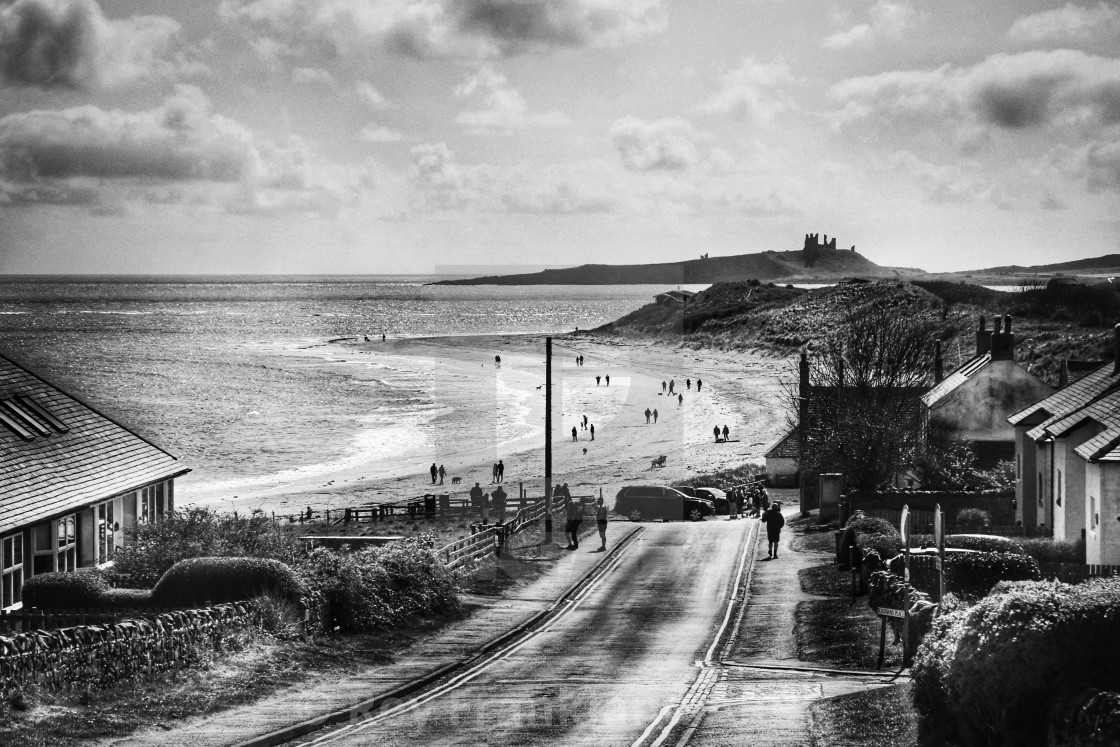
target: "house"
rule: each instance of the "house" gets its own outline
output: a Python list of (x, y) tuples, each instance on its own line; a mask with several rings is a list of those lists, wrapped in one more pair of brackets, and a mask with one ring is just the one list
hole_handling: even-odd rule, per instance
[(923, 434), (928, 434), (931, 424), (935, 423), (950, 430), (955, 436), (970, 443), (977, 458), (977, 467), (992, 468), (1000, 461), (1013, 459), (1016, 453), (1014, 428), (1008, 422), (1009, 417), (1052, 393), (1053, 387), (1026, 370), (1014, 360), (1015, 340), (1010, 316), (995, 319), (994, 331), (986, 330), (986, 320), (981, 316), (976, 334), (976, 354), (946, 378), (940, 380), (921, 400)]
[(18, 607), (23, 581), (36, 574), (96, 567), (109, 562), (115, 549), (124, 543), (124, 529), (135, 522), (156, 521), (174, 506), (174, 479), (189, 472), (174, 456), (0, 354), (0, 588), (0, 609)]
[[(1120, 518), (1105, 521), (1101, 519), (1120, 516), (1120, 364), (1120, 359), (1100, 366), (1090, 373), (1009, 417), (1016, 436), (1016, 483), (1017, 519), (1027, 524), (1052, 526), (1055, 539), (1074, 540), (1085, 537), (1088, 563), (1120, 564)], [(1120, 348), (1120, 328), (1119, 324), (1113, 331)]]
[(789, 487), (797, 485), (798, 475), (798, 464), (800, 453), (800, 442), (798, 428), (792, 428), (764, 455), (767, 479), (770, 485), (774, 487)]
[(698, 293), (686, 290), (673, 290), (657, 294), (654, 297), (655, 302), (659, 304), (671, 305), (676, 304), (684, 304), (690, 302)]

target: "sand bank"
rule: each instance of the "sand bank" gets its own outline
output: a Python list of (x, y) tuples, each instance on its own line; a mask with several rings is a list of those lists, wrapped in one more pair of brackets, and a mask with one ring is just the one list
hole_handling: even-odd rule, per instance
[[(368, 424), (331, 461), (184, 489), (181, 501), (289, 513), (307, 506), (331, 508), (414, 499), (432, 490), (429, 464), (444, 464), (449, 476), (440, 491), (464, 496), (475, 481), (489, 488), (493, 463), (504, 461), (506, 490), (514, 496), (521, 481), (537, 495), (543, 489), (545, 337), (533, 336), (469, 336), (364, 342), (350, 339), (307, 346), (289, 352), (294, 357), (314, 357), (351, 368), (378, 385), (415, 388), (417, 408), (359, 414)], [(663, 483), (748, 462), (762, 463), (764, 451), (783, 433), (787, 418), (781, 381), (792, 377), (791, 361), (761, 354), (689, 349), (564, 335), (553, 339), (553, 482), (567, 482), (575, 493), (613, 495), (622, 485), (637, 482)], [(732, 441), (715, 444), (712, 429), (728, 425)], [(683, 400), (663, 394), (662, 383), (672, 380)], [(595, 427), (594, 441), (581, 424), (584, 414)], [(657, 409), (658, 422), (647, 424), (643, 411)], [(665, 468), (651, 468), (651, 459), (665, 454)]]

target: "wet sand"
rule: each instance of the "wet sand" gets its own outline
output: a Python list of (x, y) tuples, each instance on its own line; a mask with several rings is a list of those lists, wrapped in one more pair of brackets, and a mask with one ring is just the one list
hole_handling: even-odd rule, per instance
[[(430, 389), (436, 402), (416, 418), (408, 413), (396, 413), (394, 426), (371, 432), (363, 442), (349, 445), (344, 457), (311, 469), (240, 478), (235, 484), (214, 483), (180, 490), (180, 504), (195, 503), (289, 514), (309, 506), (321, 509), (413, 500), (428, 492), (449, 492), (463, 498), (476, 481), (489, 491), (493, 463), (502, 458), (507, 492), (515, 499), (520, 481), (534, 495), (542, 494), (544, 481), (544, 417), (545, 337), (531, 336), (469, 336), (396, 340), (388, 343), (341, 340), (289, 352), (294, 356), (319, 356), (339, 365), (361, 365), (372, 370), (407, 363), (417, 372), (415, 386)], [(553, 483), (567, 482), (573, 493), (612, 496), (623, 485), (641, 482), (662, 483), (751, 462), (762, 465), (764, 452), (785, 432), (787, 418), (782, 381), (793, 377), (792, 360), (752, 353), (703, 350), (564, 335), (553, 340)], [(428, 470), (431, 463), (443, 464), (448, 472), (445, 485), (433, 488)], [(715, 443), (712, 428), (729, 426), (731, 442)], [(662, 381), (672, 381), (683, 402), (662, 393)], [(646, 424), (644, 409), (658, 410), (658, 423)], [(595, 427), (595, 438), (580, 426), (584, 414)], [(651, 468), (651, 459), (665, 454), (665, 468)], [(584, 366), (574, 360), (582, 353)]]

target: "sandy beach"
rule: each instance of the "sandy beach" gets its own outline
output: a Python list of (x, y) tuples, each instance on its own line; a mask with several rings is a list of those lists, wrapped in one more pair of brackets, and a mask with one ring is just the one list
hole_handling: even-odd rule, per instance
[[(357, 415), (370, 424), (327, 461), (249, 476), (183, 485), (177, 503), (207, 504), (237, 510), (260, 509), (283, 515), (311, 506), (320, 509), (412, 500), (434, 490), (428, 470), (432, 462), (446, 466), (447, 482), (436, 490), (462, 498), (476, 481), (489, 490), (494, 462), (504, 461), (506, 491), (515, 497), (520, 482), (534, 495), (542, 494), (544, 481), (545, 337), (538, 335), (518, 336), (465, 336), (364, 341), (360, 338), (310, 344), (286, 352), (296, 366), (315, 359), (345, 368), (361, 381), (415, 391), (423, 407)], [(664, 483), (749, 462), (762, 464), (765, 451), (784, 432), (786, 416), (782, 383), (793, 375), (791, 360), (761, 354), (692, 349), (576, 336), (553, 337), (553, 482), (567, 482), (573, 493), (612, 496), (622, 485), (641, 482)], [(728, 425), (731, 441), (716, 444), (712, 429)], [(671, 381), (683, 399), (663, 393), (662, 383)], [(666, 455), (665, 468), (651, 468), (651, 459)], [(581, 425), (584, 414), (595, 429), (594, 439)], [(643, 411), (657, 409), (657, 422), (648, 424)]]

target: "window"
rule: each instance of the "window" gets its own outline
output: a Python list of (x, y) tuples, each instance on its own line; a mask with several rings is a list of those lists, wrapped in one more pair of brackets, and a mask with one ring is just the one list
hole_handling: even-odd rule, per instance
[(169, 508), (170, 489), (167, 482), (161, 482), (144, 488), (139, 492), (138, 504), (137, 521), (141, 523), (158, 520)]
[(95, 508), (95, 513), (97, 530), (96, 541), (96, 564), (100, 565), (106, 563), (110, 560), (115, 549), (115, 533), (118, 526), (114, 513), (114, 501), (112, 500), (99, 504)]
[(24, 578), (23, 569), (23, 537), (22, 532), (2, 538), (0, 542), (2, 555), (0, 555), (0, 609), (13, 607), (21, 602), (21, 590)]
[(70, 515), (56, 520), (45, 522), (34, 527), (32, 531), (34, 561), (33, 566), (34, 574), (56, 571), (62, 572), (75, 570), (77, 566), (77, 538), (76, 515)]

